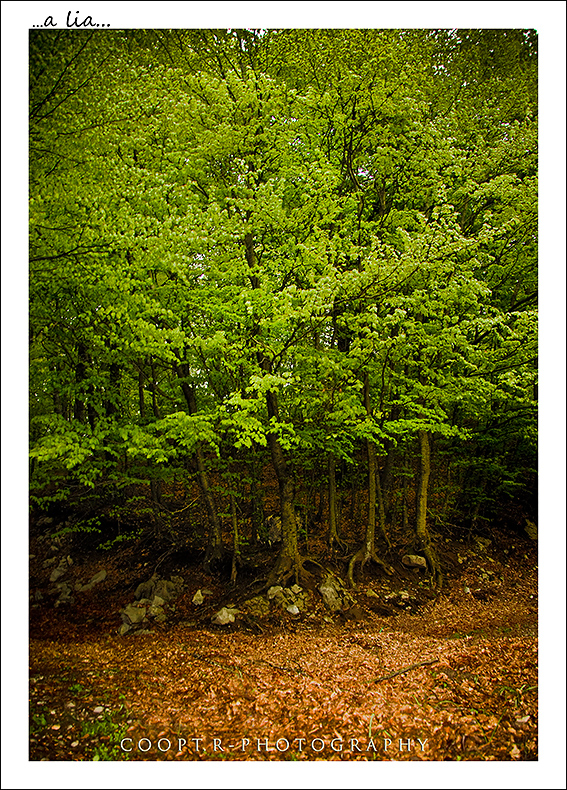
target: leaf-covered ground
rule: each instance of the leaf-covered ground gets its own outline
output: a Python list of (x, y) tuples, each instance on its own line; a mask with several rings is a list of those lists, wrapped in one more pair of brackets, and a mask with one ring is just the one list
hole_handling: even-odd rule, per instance
[[(374, 612), (370, 605), (390, 589), (419, 590), (419, 573), (385, 581), (366, 568), (355, 593), (359, 605), (355, 619), (329, 615), (316, 593), (307, 612), (297, 617), (278, 612), (254, 624), (243, 621), (224, 627), (209, 624), (211, 612), (231, 601), (224, 585), (194, 568), (185, 572), (188, 588), (177, 604), (176, 620), (159, 632), (135, 637), (118, 636), (120, 608), (132, 598), (132, 592), (119, 592), (127, 572), (107, 561), (108, 581), (78, 599), (72, 606), (55, 609), (44, 603), (32, 608), (30, 659), (30, 761), (109, 760), (270, 760), (537, 761), (537, 552), (534, 544), (519, 538), (504, 550), (479, 552), (451, 547), (454, 568), (441, 595), (385, 619)], [(191, 600), (195, 591), (205, 583), (215, 592), (208, 612), (200, 615)]]

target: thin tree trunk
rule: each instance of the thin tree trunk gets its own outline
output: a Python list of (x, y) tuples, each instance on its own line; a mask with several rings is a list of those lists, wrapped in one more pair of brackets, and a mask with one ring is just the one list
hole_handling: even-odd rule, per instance
[(370, 555), (374, 550), (375, 535), (376, 515), (376, 456), (375, 445), (371, 440), (367, 440), (368, 478), (368, 503), (367, 522), (365, 540), (365, 547), (366, 553)]
[(256, 544), (260, 536), (262, 525), (264, 521), (264, 515), (263, 504), (260, 489), (258, 467), (256, 459), (252, 457), (250, 468), (251, 481), (250, 486), (251, 512), (251, 526), (252, 530), (251, 539), (252, 543)]
[(328, 462), (328, 485), (329, 507), (329, 519), (328, 542), (329, 547), (333, 548), (336, 544), (340, 546), (342, 542), (339, 537), (338, 532), (338, 517), (337, 500), (336, 477), (336, 458), (330, 454)]
[(157, 401), (156, 386), (155, 372), (153, 359), (150, 360), (151, 372), (151, 376), (150, 387), (152, 398), (152, 407), (155, 419), (161, 419), (161, 412)]
[(436, 553), (431, 541), (427, 525), (427, 512), (428, 490), (430, 471), (430, 439), (427, 431), (421, 430), (419, 434), (420, 450), (420, 470), (417, 493), (416, 534), (419, 546), (425, 555), (436, 587), (440, 588), (442, 584), (442, 575)]
[[(208, 542), (204, 563), (204, 568), (208, 573), (211, 569), (211, 565), (222, 557), (222, 536), (221, 525), (206, 471), (201, 447), (197, 445), (195, 452), (199, 486), (209, 521)], [(185, 397), (190, 414), (195, 414), (197, 410), (194, 389), (185, 381), (181, 381), (181, 387)], [(180, 379), (183, 373), (178, 366), (177, 373)]]
[[(280, 510), (282, 522), (282, 543), (280, 553), (275, 567), (270, 575), (270, 582), (285, 580), (294, 572), (297, 583), (301, 567), (301, 562), (298, 549), (297, 530), (294, 509), (294, 502), (295, 486), (281, 445), (275, 433), (268, 433), (268, 442), (275, 472), (278, 480), (280, 500)], [(268, 390), (266, 397), (269, 419), (277, 415), (277, 402), (275, 394)]]
[(377, 512), (378, 530), (383, 540), (389, 548), (391, 548), (391, 544), (387, 535), (386, 528), (386, 515), (384, 503), (383, 488), (381, 482), (381, 477), (379, 469), (376, 466), (376, 494)]
[(140, 416), (142, 421), (145, 421), (146, 417), (145, 401), (144, 394), (144, 373), (140, 369), (138, 377), (138, 395)]
[(110, 387), (111, 387), (110, 397), (105, 399), (104, 406), (107, 417), (110, 417), (117, 413), (118, 409), (115, 403), (120, 402), (120, 393), (118, 392), (119, 388), (121, 373), (120, 367), (115, 363), (111, 363), (109, 370)]
[[(362, 569), (367, 561), (372, 559), (384, 569), (388, 575), (392, 575), (394, 571), (387, 563), (377, 556), (375, 548), (376, 508), (376, 450), (374, 442), (368, 439), (366, 443), (367, 447), (368, 471), (368, 506), (366, 531), (363, 545), (350, 561), (347, 573), (347, 582), (354, 587), (354, 580), (353, 573), (356, 562), (361, 562)], [(366, 374), (363, 391), (364, 403), (368, 415), (371, 416), (371, 410), (369, 394), (369, 378)]]
[(234, 495), (231, 492), (230, 496), (231, 518), (232, 522), (233, 544), (233, 551), (231, 573), (231, 582), (235, 585), (237, 576), (237, 567), (240, 560), (239, 537), (238, 522)]
[[(270, 432), (267, 437), (272, 461), (278, 482), (280, 499), (280, 508), (282, 523), (282, 544), (278, 559), (268, 578), (269, 583), (284, 582), (294, 573), (297, 582), (301, 574), (308, 575), (303, 568), (298, 548), (297, 528), (295, 519), (294, 506), (295, 486), (283, 449), (275, 433)], [(247, 233), (244, 238), (245, 255), (249, 270), (249, 278), (253, 289), (257, 289), (261, 286), (257, 271), (257, 257), (255, 251), (253, 233)], [(269, 420), (278, 415), (277, 398), (275, 393), (266, 391), (266, 401)], [(271, 372), (271, 364), (269, 359), (260, 352), (257, 357), (261, 369), (266, 372)], [(247, 219), (251, 216), (248, 212)]]
[(402, 526), (405, 534), (409, 528), (408, 499), (408, 493), (407, 476), (406, 472), (407, 468), (407, 459), (404, 455), (403, 470), (402, 499)]
[(83, 343), (80, 342), (77, 347), (77, 363), (75, 367), (75, 382), (77, 390), (77, 394), (75, 398), (73, 414), (74, 418), (79, 422), (83, 422), (85, 418), (85, 405), (83, 399), (80, 394), (83, 382), (86, 376), (86, 349)]

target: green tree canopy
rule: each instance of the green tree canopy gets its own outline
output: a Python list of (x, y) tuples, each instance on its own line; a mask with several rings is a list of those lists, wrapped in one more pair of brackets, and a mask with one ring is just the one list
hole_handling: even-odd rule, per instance
[[(298, 479), (312, 468), (325, 477), (330, 458), (351, 468), (368, 461), (370, 493), (376, 476), (381, 504), (385, 457), (401, 471), (417, 452), (424, 496), (432, 439), (439, 469), (458, 468), (461, 482), (451, 499), (453, 522), (471, 509), (487, 518), (498, 503), (532, 488), (535, 461), (537, 254), (537, 36), (530, 30), (178, 30), (77, 33), (32, 31), (30, 42), (30, 348), (32, 486), (37, 500), (67, 495), (71, 483), (90, 487), (96, 500), (110, 484), (121, 489), (133, 480), (157, 482), (195, 462), (209, 518), (209, 560), (220, 552), (221, 536), (206, 468), (229, 474), (230, 458), (252, 469), (261, 457), (272, 462), (278, 481), (285, 537), (273, 578), (303, 572), (293, 508)], [(358, 559), (380, 559), (374, 548), (375, 504), (370, 494), (366, 549)], [(438, 579), (441, 573), (425, 527), (426, 499), (418, 539)]]

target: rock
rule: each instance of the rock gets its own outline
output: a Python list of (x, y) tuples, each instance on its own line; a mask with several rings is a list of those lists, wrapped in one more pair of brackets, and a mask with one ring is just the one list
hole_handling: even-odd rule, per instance
[(168, 602), (175, 598), (179, 593), (179, 591), (174, 583), (170, 581), (162, 580), (158, 580), (155, 586), (155, 594), (162, 598), (166, 602)]
[(261, 596), (257, 596), (246, 601), (242, 606), (243, 611), (254, 616), (265, 616), (269, 614), (269, 602)]
[(127, 623), (123, 623), (120, 628), (118, 633), (122, 636), (126, 635), (128, 632), (132, 630), (132, 626), (131, 625)]
[(385, 596), (385, 600), (393, 603), (397, 606), (402, 607), (406, 606), (413, 598), (408, 591), (402, 590), (397, 592), (393, 592)]
[(299, 609), (297, 605), (295, 604), (291, 604), (286, 607), (286, 611), (290, 613), (291, 614), (295, 615), (299, 614)]
[(199, 605), (203, 603), (205, 599), (201, 591), (202, 590), (198, 590), (193, 597), (192, 601), (194, 605)]
[(93, 709), (93, 713), (98, 714), (102, 713), (104, 709), (103, 708), (102, 706), (98, 706)]
[(130, 604), (122, 610), (121, 614), (123, 622), (132, 625), (139, 624), (145, 619), (146, 613), (146, 606), (135, 606)]
[(343, 582), (333, 574), (329, 573), (318, 589), (322, 596), (325, 604), (330, 611), (335, 612), (350, 608), (356, 602), (347, 590)]
[(154, 574), (148, 581), (140, 583), (136, 589), (135, 595), (135, 599), (138, 600), (142, 598), (146, 598), (151, 599), (153, 596), (156, 583), (158, 577)]
[(427, 562), (425, 558), (421, 556), (417, 555), (404, 555), (402, 559), (402, 563), (407, 567), (427, 568)]
[(528, 519), (526, 519), (526, 525), (524, 529), (529, 538), (533, 540), (538, 540), (538, 528), (536, 524)]
[(148, 635), (152, 635), (153, 633), (151, 630), (147, 629), (140, 629), (136, 631), (133, 631), (131, 635), (134, 636)]
[[(289, 607), (293, 607), (297, 608), (297, 612), (294, 611), (290, 613), (295, 614), (304, 609), (306, 604), (307, 597), (307, 593), (303, 591), (299, 585), (294, 585), (294, 588), (284, 588), (277, 585), (272, 587), (268, 591), (268, 598), (273, 601), (277, 606), (286, 611), (290, 612)], [(300, 590), (296, 593), (294, 590)]]
[[(172, 576), (170, 581), (160, 579), (158, 574), (153, 574), (149, 580), (140, 583), (136, 589), (135, 596), (137, 602), (129, 605), (121, 611), (122, 622), (129, 628), (121, 628), (120, 633), (125, 634), (134, 629), (136, 633), (153, 633), (149, 631), (139, 631), (139, 625), (148, 625), (148, 617), (157, 623), (164, 623), (167, 619), (166, 607), (171, 611), (175, 611), (175, 605), (170, 602), (178, 596), (184, 584), (183, 578), (179, 576)], [(194, 600), (199, 598), (196, 593)], [(203, 599), (201, 594), (201, 604)]]
[(71, 588), (67, 582), (62, 582), (55, 585), (59, 594), (59, 596), (55, 603), (56, 607), (64, 603), (72, 603), (73, 601)]
[(162, 623), (166, 621), (167, 617), (165, 612), (162, 607), (158, 606), (151, 606), (148, 610), (148, 616), (152, 617), (157, 623)]
[(224, 625), (231, 623), (235, 621), (235, 615), (240, 610), (234, 609), (229, 609), (226, 607), (224, 607), (211, 618), (211, 622), (215, 624)]
[(93, 585), (100, 583), (100, 582), (105, 580), (107, 576), (107, 570), (103, 569), (100, 571), (91, 578), (88, 584)]
[(106, 570), (103, 569), (93, 576), (87, 584), (81, 585), (75, 585), (75, 589), (81, 592), (89, 591), (97, 584), (105, 580), (107, 574)]
[(55, 569), (51, 572), (50, 578), (50, 582), (55, 582), (59, 579), (65, 574), (66, 570), (67, 569), (59, 567)]

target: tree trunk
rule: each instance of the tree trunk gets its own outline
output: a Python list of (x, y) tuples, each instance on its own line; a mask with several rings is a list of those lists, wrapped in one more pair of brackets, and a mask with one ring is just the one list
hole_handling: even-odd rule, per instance
[(384, 515), (385, 523), (390, 522), (390, 513), (392, 506), (391, 495), (393, 480), (393, 471), (396, 455), (396, 451), (394, 447), (390, 446), (387, 452), (383, 470), (379, 475), (379, 479), (381, 488), (381, 494), (383, 501)]
[(141, 420), (145, 422), (146, 416), (145, 404), (144, 393), (144, 374), (142, 370), (140, 370), (138, 376), (138, 395), (140, 416)]
[(427, 510), (428, 488), (430, 473), (430, 441), (428, 432), (421, 430), (419, 434), (420, 450), (420, 469), (417, 493), (416, 535), (420, 550), (424, 553), (434, 580), (435, 587), (440, 588), (442, 584), (442, 575), (436, 553), (431, 541), (427, 525)]
[(342, 542), (339, 537), (338, 532), (338, 517), (337, 500), (336, 477), (336, 458), (330, 454), (328, 462), (328, 483), (329, 505), (329, 519), (328, 542), (329, 547), (332, 548), (336, 545), (341, 546)]
[(160, 479), (152, 478), (150, 482), (151, 495), (152, 501), (161, 506), (162, 500), (162, 488)]
[(403, 469), (402, 500), (402, 526), (405, 534), (409, 529), (408, 499), (407, 470), (407, 458), (404, 454)]
[(375, 547), (376, 501), (376, 455), (375, 446), (372, 441), (367, 440), (368, 478), (368, 503), (367, 522), (365, 540), (365, 550), (367, 555), (371, 555)]
[(383, 540), (390, 549), (391, 545), (386, 530), (386, 513), (384, 503), (383, 488), (381, 482), (381, 476), (378, 468), (376, 465), (376, 511), (379, 533)]
[[(219, 520), (213, 495), (211, 491), (201, 448), (197, 446), (195, 453), (200, 491), (207, 514), (209, 523), (208, 542), (204, 563), (205, 571), (210, 572), (212, 565), (222, 557), (222, 536), (221, 525)], [(185, 381), (181, 381), (181, 387), (185, 397), (190, 414), (195, 414), (197, 410), (194, 389)], [(182, 372), (179, 366), (176, 370), (178, 377), (182, 378)]]
[(161, 412), (157, 401), (155, 373), (154, 364), (153, 360), (150, 361), (151, 371), (151, 376), (150, 387), (152, 398), (152, 406), (155, 419), (161, 419)]
[[(280, 500), (280, 510), (282, 522), (282, 544), (278, 559), (268, 578), (269, 584), (284, 583), (294, 574), (297, 583), (301, 575), (309, 575), (303, 568), (298, 548), (297, 531), (294, 509), (294, 497), (295, 491), (294, 482), (282, 448), (276, 434), (270, 432), (267, 437), (273, 465), (278, 481)], [(255, 251), (253, 233), (247, 233), (244, 238), (245, 255), (249, 270), (249, 278), (253, 289), (260, 288), (260, 283), (257, 272), (257, 259)], [(277, 398), (275, 393), (266, 391), (266, 401), (269, 420), (278, 416)], [(259, 351), (257, 357), (260, 368), (265, 372), (271, 372), (271, 361)], [(246, 219), (251, 219), (249, 213)]]
[(259, 476), (259, 471), (256, 459), (253, 454), (250, 465), (250, 474), (251, 478), (250, 487), (251, 511), (251, 540), (253, 544), (257, 544), (261, 531), (264, 520), (264, 515), (263, 504), (261, 494), (261, 482)]
[[(363, 545), (350, 561), (347, 574), (347, 580), (350, 586), (354, 586), (353, 570), (356, 562), (361, 562), (362, 569), (368, 560), (372, 559), (384, 569), (388, 575), (392, 575), (394, 571), (389, 565), (377, 556), (375, 548), (376, 502), (376, 450), (374, 442), (368, 439), (367, 443), (368, 475), (368, 504), (366, 532)], [(368, 375), (366, 375), (363, 389), (364, 403), (368, 415), (371, 416), (371, 410), (369, 394), (369, 382)]]
[(76, 420), (80, 422), (83, 422), (85, 418), (85, 407), (84, 402), (80, 394), (81, 392), (83, 382), (86, 376), (86, 349), (83, 343), (79, 343), (77, 349), (77, 363), (75, 369), (75, 381), (77, 392), (75, 399), (73, 415)]
[(235, 585), (237, 576), (237, 567), (240, 561), (239, 535), (237, 514), (236, 511), (236, 505), (234, 496), (231, 492), (230, 496), (231, 518), (232, 522), (233, 542), (233, 551), (231, 573), (231, 583)]
[[(275, 567), (270, 575), (270, 582), (286, 581), (293, 573), (297, 583), (301, 569), (301, 562), (298, 549), (297, 532), (294, 509), (294, 502), (295, 486), (283, 450), (275, 433), (268, 433), (268, 441), (273, 465), (278, 480), (280, 500), (280, 510), (282, 522), (282, 543), (280, 553)], [(277, 402), (275, 394), (269, 391), (266, 395), (269, 420), (277, 415)]]
[(120, 402), (120, 396), (119, 389), (121, 374), (120, 367), (115, 363), (111, 363), (109, 367), (109, 381), (110, 397), (105, 398), (104, 406), (105, 412), (107, 417), (111, 417), (116, 414), (118, 410), (116, 404)]

